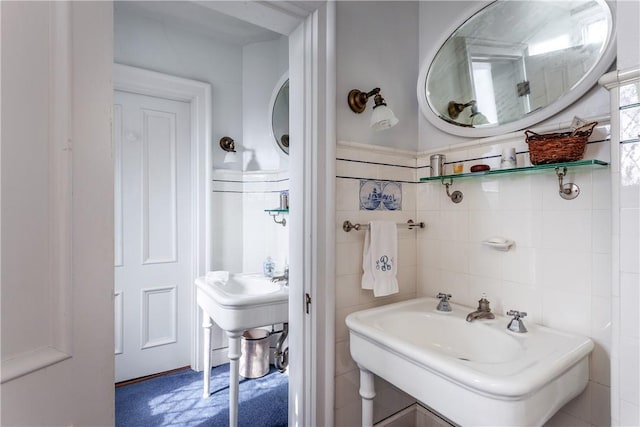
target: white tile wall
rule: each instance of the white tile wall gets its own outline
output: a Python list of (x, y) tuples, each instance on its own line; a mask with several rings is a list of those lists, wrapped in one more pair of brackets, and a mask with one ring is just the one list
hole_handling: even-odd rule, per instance
[[(398, 229), (398, 277), (400, 292), (394, 295), (375, 299), (370, 290), (361, 290), (362, 259), (364, 231), (354, 231), (347, 233), (342, 230), (342, 223), (346, 220), (356, 223), (365, 223), (371, 220), (390, 220), (400, 223), (409, 220), (421, 221), (425, 218), (416, 218), (416, 183), (415, 156), (389, 150), (373, 150), (368, 146), (340, 143), (337, 155), (337, 159), (348, 159), (356, 161), (337, 160), (336, 207), (336, 338), (335, 420), (336, 426), (350, 427), (361, 423), (361, 409), (359, 392), (359, 369), (350, 357), (348, 331), (344, 322), (346, 316), (355, 311), (416, 297), (416, 234), (425, 231)], [(407, 181), (402, 183), (403, 194), (402, 211), (359, 211), (359, 183), (360, 178)], [(377, 422), (412, 404), (415, 400), (377, 377), (374, 418)]]
[(613, 222), (618, 228), (618, 241), (614, 241), (614, 249), (618, 249), (618, 253), (614, 255), (614, 270), (612, 274), (614, 282), (614, 298), (612, 308), (614, 318), (617, 324), (612, 337), (612, 381), (614, 385), (612, 396), (612, 412), (614, 425), (627, 426), (640, 426), (640, 370), (639, 321), (638, 310), (640, 300), (640, 142), (635, 142), (640, 135), (640, 109), (637, 105), (640, 101), (640, 82), (634, 82), (612, 90), (612, 106), (624, 108), (620, 111), (619, 131), (621, 135), (616, 140), (623, 142), (612, 147), (612, 157), (619, 157), (619, 172), (613, 176), (616, 180), (612, 188), (618, 191), (617, 209), (612, 212)]
[[(337, 273), (336, 320), (336, 424), (348, 426), (360, 423), (360, 399), (358, 393), (358, 370), (349, 355), (348, 332), (343, 319), (351, 312), (416, 296), (433, 295), (441, 291), (453, 294), (454, 301), (474, 308), (482, 293), (486, 293), (495, 312), (516, 309), (529, 312), (528, 321), (590, 336), (596, 344), (590, 359), (590, 381), (585, 392), (567, 405), (549, 422), (550, 426), (582, 425), (603, 426), (610, 424), (610, 373), (612, 320), (611, 265), (612, 252), (611, 173), (609, 169), (570, 169), (564, 182), (576, 182), (581, 187), (581, 195), (573, 201), (562, 200), (558, 194), (558, 182), (553, 170), (531, 175), (505, 175), (480, 179), (456, 180), (450, 190), (463, 190), (464, 200), (459, 204), (451, 203), (439, 181), (403, 185), (403, 212), (358, 211), (358, 178), (387, 179), (414, 181), (428, 174), (429, 168), (411, 169), (376, 164), (428, 165), (428, 154), (413, 160), (405, 153), (377, 152), (368, 148), (339, 143), (338, 158), (364, 161), (355, 163), (338, 159), (336, 253)], [(428, 223), (425, 230), (400, 232), (401, 292), (397, 296), (375, 299), (368, 292), (360, 289), (362, 233), (341, 231), (342, 221), (362, 222), (383, 218), (400, 222), (411, 218)], [(482, 240), (493, 236), (503, 236), (514, 240), (516, 244), (509, 252), (498, 252), (481, 244)], [(475, 146), (467, 149), (445, 152), (449, 161), (478, 157), (492, 147)], [(590, 144), (586, 152), (608, 162), (609, 141)], [(529, 164), (526, 145), (519, 138), (497, 146), (517, 146), (519, 164)], [(404, 400), (380, 402), (378, 397), (374, 407), (401, 410)], [(630, 283), (639, 276), (634, 271), (621, 288), (621, 292), (632, 293), (638, 289)], [(605, 138), (609, 132), (609, 124), (600, 124), (598, 132)], [(626, 388), (623, 395), (633, 397), (637, 390)], [(636, 218), (637, 210), (627, 213), (628, 219)], [(466, 170), (478, 161), (466, 161)]]
[[(287, 172), (245, 172), (219, 169), (214, 171), (212, 190), (213, 217), (212, 221), (213, 245), (213, 265), (216, 270), (227, 270), (233, 272), (261, 272), (263, 262), (267, 256), (271, 256), (276, 263), (276, 270), (281, 271), (288, 260), (289, 246), (289, 227), (276, 224), (271, 216), (263, 210), (279, 207), (279, 191), (288, 189), (289, 184)], [(290, 217), (283, 216), (288, 221)]]
[[(403, 183), (403, 212), (367, 212), (358, 210), (359, 180), (346, 177), (380, 179), (415, 180), (428, 172), (428, 168), (414, 169), (384, 166), (375, 163), (411, 165), (410, 156), (377, 152), (352, 146), (339, 146), (338, 159), (366, 160), (370, 164), (338, 160), (336, 253), (337, 271), (336, 342), (336, 402), (336, 424), (348, 426), (360, 423), (360, 404), (357, 367), (349, 355), (348, 332), (343, 319), (351, 312), (416, 296), (432, 295), (442, 290), (452, 294), (456, 302), (474, 307), (483, 292), (487, 294), (496, 312), (519, 309), (530, 313), (527, 320), (590, 336), (596, 344), (591, 360), (590, 382), (584, 393), (564, 408), (548, 425), (608, 425), (609, 415), (611, 324), (611, 208), (605, 197), (595, 192), (610, 189), (610, 173), (596, 170), (571, 170), (566, 178), (581, 186), (580, 197), (573, 201), (562, 200), (557, 193), (557, 179), (552, 171), (538, 175), (506, 175), (488, 179), (455, 181), (452, 190), (462, 190), (465, 197), (461, 204), (455, 205), (445, 196), (445, 188), (438, 182), (411, 184)], [(401, 290), (399, 295), (375, 300), (370, 293), (359, 288), (361, 273), (362, 233), (341, 231), (342, 221), (362, 222), (382, 218), (400, 222), (410, 218), (428, 223), (426, 230), (400, 232)], [(505, 236), (517, 242), (510, 252), (497, 252), (482, 245), (480, 241), (492, 236)], [(379, 394), (375, 404), (381, 417), (402, 409), (404, 399), (388, 402), (390, 392), (383, 403)], [(486, 152), (487, 148), (478, 147), (447, 154), (447, 159), (463, 159)], [(416, 165), (428, 164), (428, 159), (418, 158)], [(513, 142), (505, 142), (518, 146), (518, 151), (525, 151), (526, 147)], [(524, 155), (520, 154), (522, 164), (528, 163)], [(467, 169), (472, 163), (464, 162)]]
[[(426, 218), (430, 231), (418, 235), (418, 294), (431, 296), (441, 291), (451, 293), (453, 301), (475, 307), (482, 293), (486, 293), (494, 311), (503, 313), (512, 308), (528, 312), (527, 321), (590, 336), (597, 346), (590, 359), (590, 382), (584, 393), (571, 402), (549, 421), (549, 425), (609, 425), (609, 413), (611, 322), (610, 264), (611, 260), (611, 206), (606, 201), (610, 194), (610, 172), (579, 168), (569, 170), (564, 182), (576, 182), (582, 191), (577, 199), (568, 202), (558, 196), (558, 181), (553, 170), (533, 175), (504, 175), (454, 182), (453, 189), (463, 190), (464, 198), (460, 204), (453, 204), (446, 196), (444, 187), (438, 182), (419, 183), (417, 191), (417, 217)], [(480, 243), (491, 236), (501, 236), (516, 241), (515, 245), (509, 252), (497, 252)], [(477, 157), (489, 151), (490, 147), (478, 147), (456, 152), (446, 151), (447, 159), (463, 159)], [(593, 143), (587, 153), (602, 153), (608, 151), (608, 142)], [(515, 140), (502, 142), (498, 148), (515, 145), (518, 152), (525, 151), (527, 146)], [(526, 154), (518, 154), (519, 164), (529, 164)], [(481, 161), (465, 161), (465, 170)], [(599, 127), (604, 135), (608, 132), (608, 124)], [(606, 196), (595, 192), (606, 192)]]

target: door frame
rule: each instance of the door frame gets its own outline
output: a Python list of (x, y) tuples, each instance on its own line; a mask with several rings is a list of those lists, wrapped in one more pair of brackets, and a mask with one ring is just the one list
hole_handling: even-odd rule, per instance
[[(113, 63), (113, 89), (143, 95), (159, 97), (177, 101), (187, 102), (190, 106), (191, 170), (190, 184), (191, 218), (190, 238), (192, 254), (190, 265), (189, 300), (190, 329), (189, 340), (191, 368), (198, 371), (202, 370), (201, 340), (200, 333), (200, 314), (196, 303), (195, 278), (206, 274), (211, 269), (211, 202), (211, 138), (212, 132), (211, 125), (211, 84), (178, 77), (140, 68)], [(115, 176), (116, 181), (120, 178)]]
[(290, 371), (289, 386), (289, 426), (334, 426), (335, 386), (335, 242), (337, 227), (335, 217), (336, 143), (336, 3), (330, 0), (307, 16), (289, 36), (290, 94), (290, 133), (292, 141), (298, 142), (290, 147), (291, 204), (290, 261), (290, 289), (289, 320), (298, 327), (290, 328), (290, 347), (298, 350), (290, 353), (290, 366), (295, 367)]

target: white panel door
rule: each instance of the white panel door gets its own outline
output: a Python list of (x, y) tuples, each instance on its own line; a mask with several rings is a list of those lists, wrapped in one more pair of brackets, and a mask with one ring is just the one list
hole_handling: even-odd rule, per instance
[(114, 92), (115, 206), (115, 286), (116, 300), (115, 323), (115, 358), (116, 382), (190, 365), (190, 335), (189, 330), (190, 308), (191, 229), (190, 164), (190, 107), (188, 103), (119, 91)]

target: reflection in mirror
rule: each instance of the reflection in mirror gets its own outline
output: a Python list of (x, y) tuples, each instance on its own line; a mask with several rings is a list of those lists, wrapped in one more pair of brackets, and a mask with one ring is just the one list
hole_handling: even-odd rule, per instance
[(612, 16), (607, 4), (603, 0), (521, 1), (499, 0), (482, 9), (455, 30), (423, 69), (418, 89), (423, 112), (434, 125), (451, 133), (466, 136), (487, 136), (520, 129), (545, 119), (573, 102), (591, 87), (612, 62), (615, 52), (611, 45), (613, 26)]
[(272, 104), (271, 117), (272, 129), (272, 133), (276, 143), (280, 150), (287, 155), (289, 154), (289, 80), (286, 78), (282, 84), (282, 80), (277, 87), (278, 91)]

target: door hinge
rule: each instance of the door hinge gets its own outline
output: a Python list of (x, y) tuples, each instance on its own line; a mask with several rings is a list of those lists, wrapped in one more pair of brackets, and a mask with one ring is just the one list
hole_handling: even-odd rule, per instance
[(309, 294), (310, 293), (306, 293), (305, 295), (306, 313), (307, 314), (311, 313), (310, 312), (311, 298)]

